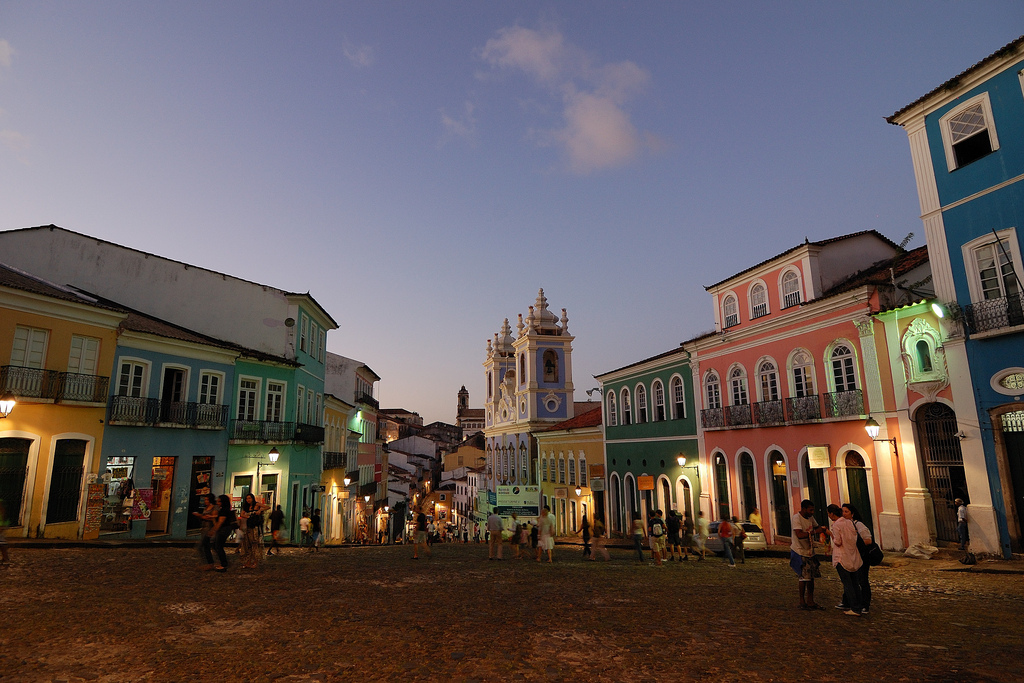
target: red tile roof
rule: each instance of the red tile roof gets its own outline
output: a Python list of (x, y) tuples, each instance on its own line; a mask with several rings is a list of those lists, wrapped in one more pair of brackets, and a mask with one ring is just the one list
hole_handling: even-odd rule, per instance
[(547, 429), (543, 430), (548, 432), (553, 431), (562, 431), (599, 426), (602, 420), (602, 413), (600, 404), (592, 404), (596, 406), (581, 415), (577, 415), (571, 419), (558, 423)]

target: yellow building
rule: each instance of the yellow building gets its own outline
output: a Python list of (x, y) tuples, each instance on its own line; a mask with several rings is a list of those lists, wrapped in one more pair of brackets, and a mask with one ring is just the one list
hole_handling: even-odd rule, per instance
[(85, 525), (88, 482), (95, 479), (99, 463), (111, 371), (113, 366), (119, 325), (127, 314), (94, 303), (86, 296), (0, 264), (0, 394), (14, 398), (17, 403), (8, 416), (0, 420), (0, 495), (12, 527), (8, 535), (27, 537), (76, 538), (95, 535), (99, 528)]
[(349, 489), (353, 479), (358, 480), (358, 469), (357, 465), (359, 434), (351, 430), (349, 426), (355, 412), (354, 405), (328, 393), (324, 401), (324, 415), (325, 435), (321, 481), (323, 487), (322, 500), (322, 512), (325, 543), (337, 543), (354, 538), (355, 511), (354, 500)]
[(603, 464), (603, 436), (600, 405), (595, 408), (542, 431), (534, 432), (538, 444), (541, 494), (541, 507), (548, 505), (555, 517), (557, 535), (575, 535), (581, 532), (583, 515), (587, 516), (589, 525), (594, 523), (594, 497), (590, 487), (589, 466)]

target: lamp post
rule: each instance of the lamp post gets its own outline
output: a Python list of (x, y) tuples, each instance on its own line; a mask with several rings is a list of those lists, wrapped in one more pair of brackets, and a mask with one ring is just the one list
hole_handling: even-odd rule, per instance
[(897, 438), (887, 438), (879, 439), (877, 438), (880, 431), (880, 424), (871, 417), (869, 417), (865, 423), (865, 429), (869, 437), (875, 442), (886, 442), (890, 443), (894, 453), (898, 458), (897, 442)]
[(4, 392), (0, 397), (0, 419), (8, 417), (16, 404), (15, 396), (10, 392)]
[(260, 476), (260, 470), (263, 465), (271, 465), (276, 464), (280, 456), (280, 454), (277, 448), (273, 447), (268, 454), (269, 463), (257, 462), (256, 480), (255, 484), (258, 491), (261, 487)]

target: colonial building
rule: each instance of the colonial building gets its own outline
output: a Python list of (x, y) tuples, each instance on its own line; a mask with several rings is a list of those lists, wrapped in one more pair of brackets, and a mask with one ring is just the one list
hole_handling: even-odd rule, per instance
[(703, 492), (698, 465), (698, 441), (693, 398), (693, 373), (689, 353), (680, 347), (597, 376), (604, 398), (605, 465), (607, 469), (607, 485), (603, 495), (609, 512), (606, 522), (611, 532), (628, 533), (631, 518), (639, 516), (646, 521), (654, 510), (689, 512), (695, 520)]
[(464, 385), (463, 385), (458, 393), (456, 424), (462, 431), (462, 438), (467, 438), (472, 436), (477, 433), (482, 433), (485, 426), (484, 408), (470, 408), (470, 396), (468, 391)]
[[(937, 295), (947, 306), (945, 352), (957, 411), (936, 409), (912, 416), (919, 429), (931, 435), (922, 456), (927, 463), (964, 473), (959, 496), (966, 499), (972, 550), (1008, 554), (1024, 550), (1024, 307), (1022, 303), (1020, 230), (1024, 220), (1024, 102), (1021, 73), (1024, 68), (1024, 36), (1012, 42), (891, 115), (887, 120), (907, 131)], [(949, 530), (940, 524), (937, 533), (949, 540)]]
[(603, 442), (600, 403), (576, 403), (575, 417), (534, 433), (540, 454), (540, 474), (542, 505), (548, 505), (555, 517), (556, 532), (560, 535), (574, 535), (581, 531), (584, 516), (592, 526), (595, 516), (602, 517), (603, 501), (595, 503), (595, 494), (591, 487), (591, 471), (599, 472), (603, 467)]
[(542, 288), (525, 319), (520, 313), (515, 337), (506, 317), (499, 332), (488, 342), (484, 366), (486, 382), (485, 426), (488, 492), (495, 493), (498, 485), (536, 485), (539, 480), (539, 458), (534, 432), (573, 417), (572, 346), (573, 337), (569, 334), (567, 313), (563, 308), (560, 321), (550, 310)]

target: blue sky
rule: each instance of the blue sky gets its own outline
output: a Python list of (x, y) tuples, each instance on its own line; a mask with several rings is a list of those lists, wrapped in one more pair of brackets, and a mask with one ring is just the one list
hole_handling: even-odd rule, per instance
[(53, 224), (292, 291), (310, 291), (342, 325), (329, 336), (329, 350), (363, 360), (381, 376), (381, 403), (417, 411), (427, 420), (453, 421), (457, 390), (465, 383), (474, 405), (482, 405), (484, 346), (506, 316), (514, 323), (543, 286), (553, 309), (568, 308), (578, 399), (598, 374), (664, 351), (713, 325), (709, 298), (702, 288), (798, 243), (866, 229), (878, 230), (895, 241), (922, 232), (906, 133), (884, 122), (884, 117), (1024, 33), (1024, 2), (683, 3), (679, 2), (355, 2), (0, 3), (0, 229)]

